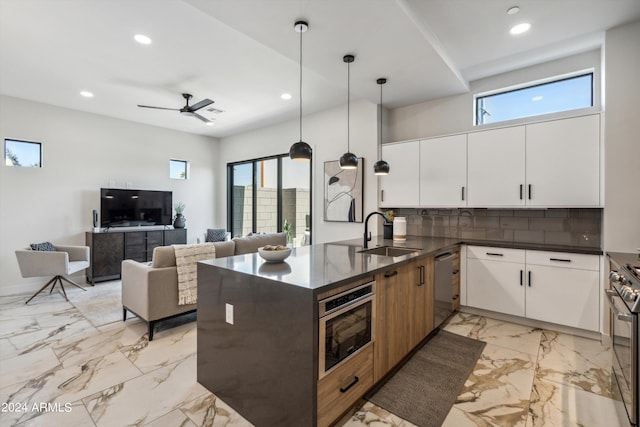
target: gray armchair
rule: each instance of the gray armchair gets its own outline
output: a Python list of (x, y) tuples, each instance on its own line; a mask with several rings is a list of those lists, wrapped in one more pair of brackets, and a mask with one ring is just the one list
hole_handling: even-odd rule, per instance
[(89, 247), (85, 246), (56, 246), (56, 251), (38, 251), (27, 249), (15, 251), (21, 274), (23, 278), (36, 277), (53, 276), (46, 284), (26, 301), (26, 303), (30, 302), (33, 298), (52, 284), (50, 293), (54, 288), (58, 282), (66, 300), (68, 300), (63, 284), (63, 280), (81, 289), (86, 291), (86, 289), (64, 276), (72, 274), (76, 272), (90, 267)]

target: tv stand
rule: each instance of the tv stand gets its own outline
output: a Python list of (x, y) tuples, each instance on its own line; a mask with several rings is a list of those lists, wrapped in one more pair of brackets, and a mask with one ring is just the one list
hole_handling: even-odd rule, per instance
[(174, 244), (187, 244), (187, 229), (161, 229), (153, 228), (148, 230), (144, 227), (133, 227), (125, 230), (111, 229), (99, 232), (86, 232), (86, 245), (90, 247), (91, 265), (86, 271), (86, 281), (92, 284), (103, 281), (121, 279), (121, 264), (124, 259), (131, 259), (141, 262), (148, 262), (152, 260), (153, 249), (158, 246), (166, 246)]

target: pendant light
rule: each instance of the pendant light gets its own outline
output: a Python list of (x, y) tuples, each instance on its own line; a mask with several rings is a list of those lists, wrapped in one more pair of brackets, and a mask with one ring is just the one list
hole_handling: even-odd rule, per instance
[(344, 55), (343, 60), (347, 65), (348, 75), (347, 82), (347, 138), (348, 148), (346, 153), (342, 155), (339, 161), (339, 164), (342, 169), (353, 169), (357, 168), (358, 162), (357, 156), (349, 151), (350, 147), (349, 123), (350, 95), (350, 64), (354, 61), (355, 57), (352, 55)]
[(299, 69), (300, 73), (299, 84), (300, 84), (299, 91), (299, 124), (300, 136), (299, 141), (295, 143), (290, 147), (289, 156), (292, 160), (310, 160), (312, 156), (312, 149), (307, 143), (302, 140), (302, 34), (308, 30), (308, 23), (304, 21), (297, 21), (294, 25), (295, 31), (300, 33), (300, 62)]
[(380, 112), (379, 117), (380, 124), (379, 137), (378, 152), (379, 160), (374, 165), (374, 175), (388, 175), (390, 168), (389, 164), (381, 158), (382, 156), (381, 150), (382, 142), (382, 86), (387, 82), (387, 78), (380, 78), (376, 81), (380, 88), (380, 103), (379, 108)]

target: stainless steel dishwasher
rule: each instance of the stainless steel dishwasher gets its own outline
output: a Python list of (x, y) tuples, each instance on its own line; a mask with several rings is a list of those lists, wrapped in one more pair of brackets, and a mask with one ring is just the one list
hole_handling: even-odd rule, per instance
[(453, 280), (453, 262), (458, 252), (451, 250), (435, 255), (434, 260), (434, 327), (439, 327), (448, 317), (453, 311), (453, 290), (452, 286)]

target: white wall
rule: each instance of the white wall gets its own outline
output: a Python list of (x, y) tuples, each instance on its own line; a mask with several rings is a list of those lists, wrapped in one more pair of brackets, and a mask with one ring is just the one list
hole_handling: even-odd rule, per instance
[[(313, 150), (312, 223), (313, 243), (320, 243), (362, 237), (365, 226), (361, 223), (325, 222), (323, 217), (324, 161), (338, 160), (347, 149), (347, 114), (346, 105), (303, 117), (303, 140), (311, 145)], [(287, 153), (291, 145), (299, 139), (299, 121), (296, 120), (221, 139), (217, 172), (217, 189), (216, 217), (220, 220), (217, 226), (224, 226), (226, 222), (226, 167), (227, 163)], [(377, 160), (378, 123), (377, 118), (377, 105), (366, 101), (360, 101), (351, 103), (350, 112), (350, 151), (364, 158), (364, 187), (364, 215), (377, 209), (377, 178), (373, 173), (373, 165)]]
[(638, 192), (640, 181), (640, 122), (638, 118), (640, 111), (640, 84), (637, 79), (640, 74), (640, 50), (637, 45), (640, 40), (640, 20), (636, 22), (615, 28), (607, 32), (605, 46), (605, 104), (606, 108), (605, 137), (605, 184), (604, 235), (604, 246), (606, 251), (634, 252), (640, 247), (640, 198)]
[[(577, 71), (593, 68), (595, 85), (594, 96), (594, 108), (584, 110), (594, 112), (600, 111), (600, 75), (601, 61), (600, 50), (595, 50), (553, 61), (474, 81), (470, 83), (470, 92), (390, 110), (389, 127), (389, 138), (383, 142), (399, 141), (472, 131), (478, 128), (473, 126), (474, 94), (490, 91)], [(497, 125), (485, 125), (481, 128), (488, 128), (494, 126), (503, 126), (508, 123), (504, 122)], [(566, 112), (547, 116), (545, 118), (567, 115)], [(528, 120), (512, 120), (507, 124), (514, 124)]]
[[(0, 293), (11, 292), (12, 285), (36, 287), (43, 279), (22, 279), (15, 258), (14, 250), (36, 242), (49, 241), (60, 244), (85, 244), (85, 233), (92, 228), (92, 209), (100, 210), (100, 187), (109, 187), (113, 179), (116, 188), (125, 188), (128, 181), (132, 188), (173, 191), (173, 201), (184, 201), (189, 241), (195, 242), (196, 237), (217, 222), (214, 211), (215, 171), (218, 146), (217, 139), (188, 134), (0, 95), (0, 137), (42, 142), (43, 151), (43, 165), (41, 169), (0, 166), (0, 269), (2, 273)], [(169, 162), (171, 158), (190, 161), (191, 178), (185, 181), (169, 179)]]

